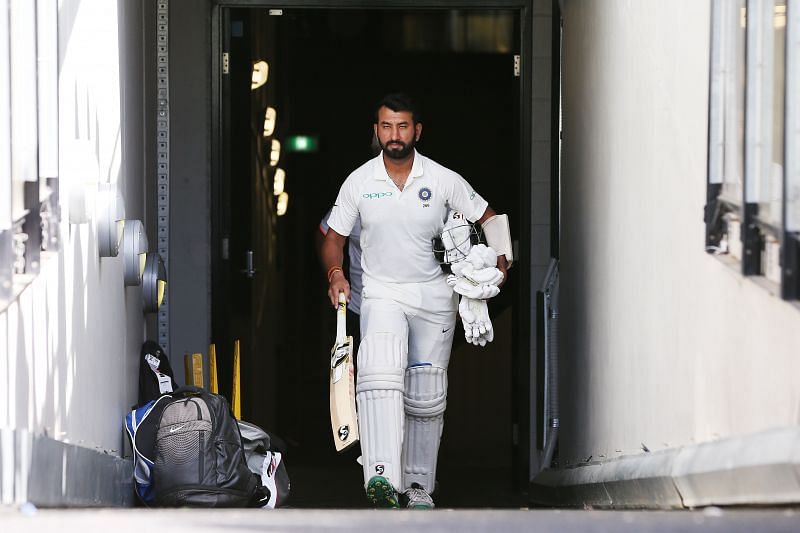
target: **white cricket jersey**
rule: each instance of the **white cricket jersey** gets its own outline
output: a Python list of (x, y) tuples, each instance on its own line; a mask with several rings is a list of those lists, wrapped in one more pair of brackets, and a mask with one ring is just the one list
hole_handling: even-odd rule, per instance
[(366, 276), (379, 281), (400, 283), (429, 281), (444, 276), (432, 252), (432, 239), (441, 232), (448, 209), (459, 211), (470, 221), (474, 222), (482, 216), (489, 203), (474, 191), (463, 177), (415, 151), (413, 165), (403, 191), (399, 190), (389, 176), (384, 165), (382, 153), (370, 160), (350, 174), (342, 186), (327, 224), (341, 235), (348, 236), (359, 219), (361, 223), (362, 268)]

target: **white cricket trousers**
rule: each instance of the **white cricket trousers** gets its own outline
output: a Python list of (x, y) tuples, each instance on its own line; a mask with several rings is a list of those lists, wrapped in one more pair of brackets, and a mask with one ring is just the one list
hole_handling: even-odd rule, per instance
[(360, 326), (362, 340), (371, 333), (392, 333), (407, 341), (408, 366), (424, 363), (430, 363), (446, 369), (449, 361), (458, 309), (458, 297), (446, 283), (445, 275), (430, 282), (420, 283), (385, 283), (372, 280), (365, 275), (362, 297), (361, 319)]
[(457, 297), (442, 277), (423, 283), (383, 283), (364, 277), (361, 310), (361, 342), (358, 353), (358, 374), (357, 395), (365, 485), (373, 475), (386, 476), (399, 492), (416, 483), (433, 492), (438, 451), (443, 424), (447, 385), (446, 372), (449, 362), (457, 314)]

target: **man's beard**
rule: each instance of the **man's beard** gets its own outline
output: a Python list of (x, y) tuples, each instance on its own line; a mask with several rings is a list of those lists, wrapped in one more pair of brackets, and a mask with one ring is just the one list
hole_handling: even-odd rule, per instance
[(399, 160), (407, 158), (411, 154), (415, 147), (417, 140), (412, 138), (411, 142), (407, 144), (400, 141), (394, 141), (387, 144), (401, 144), (401, 148), (397, 149), (390, 149), (379, 140), (379, 143), (384, 154), (389, 158)]

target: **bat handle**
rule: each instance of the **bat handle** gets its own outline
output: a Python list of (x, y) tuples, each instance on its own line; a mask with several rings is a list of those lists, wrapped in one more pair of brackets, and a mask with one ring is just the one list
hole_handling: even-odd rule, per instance
[(339, 303), (337, 311), (337, 328), (336, 337), (337, 341), (345, 340), (344, 339), (346, 336), (346, 304), (347, 306), (345, 295), (343, 291), (339, 291)]

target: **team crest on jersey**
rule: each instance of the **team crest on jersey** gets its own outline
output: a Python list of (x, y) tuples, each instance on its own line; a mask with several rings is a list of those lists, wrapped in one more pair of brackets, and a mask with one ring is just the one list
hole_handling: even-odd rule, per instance
[(422, 202), (422, 206), (426, 208), (430, 206), (429, 202), (432, 196), (432, 193), (430, 189), (426, 187), (424, 187), (419, 190), (418, 196)]

